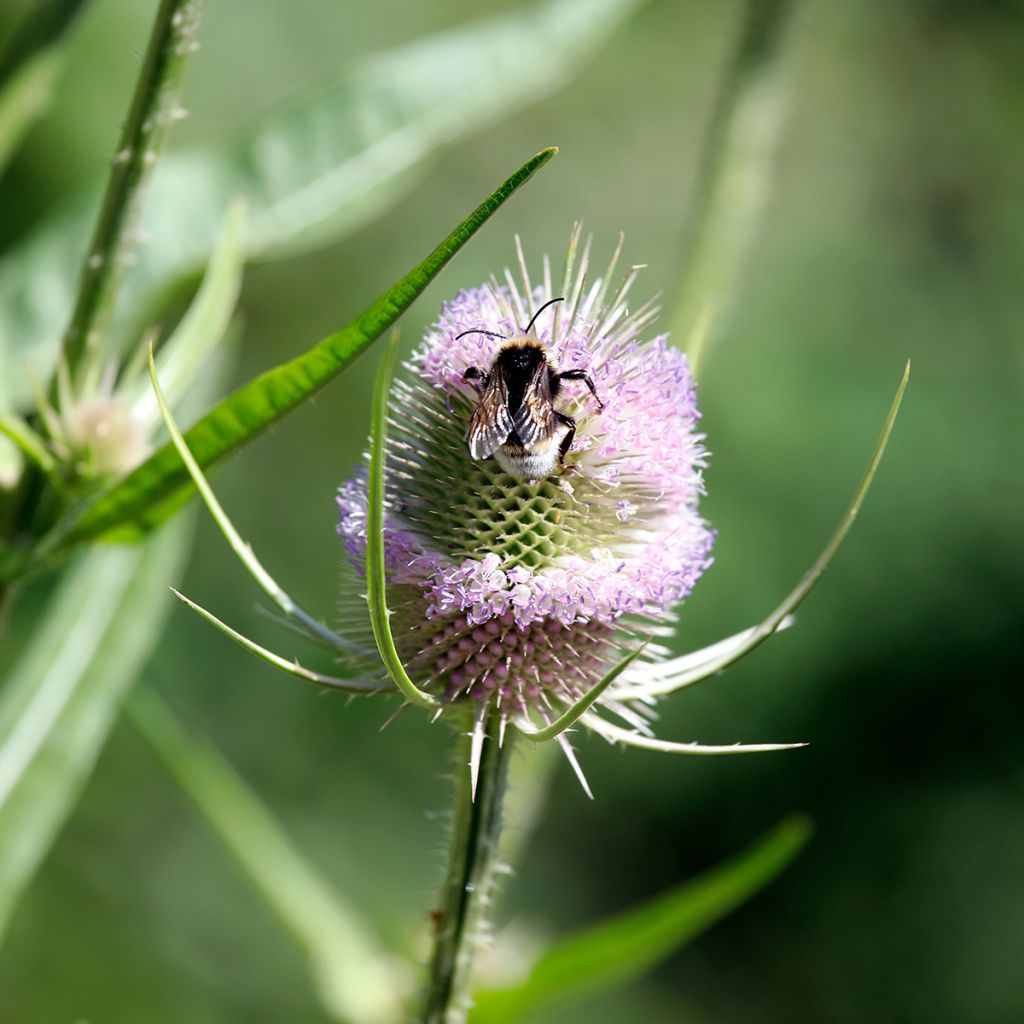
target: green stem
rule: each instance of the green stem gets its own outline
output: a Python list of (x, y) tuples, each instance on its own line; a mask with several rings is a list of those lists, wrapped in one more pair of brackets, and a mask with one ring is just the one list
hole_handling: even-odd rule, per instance
[[(120, 138), (99, 217), (83, 262), (76, 301), (63, 341), (62, 354), (74, 383), (79, 389), (90, 368), (97, 361), (101, 342), (111, 319), (116, 296), (128, 262), (140, 208), (143, 187), (151, 174), (171, 122), (177, 118), (177, 96), (187, 59), (194, 49), (204, 0), (161, 0), (131, 106)], [(50, 395), (57, 394), (54, 381)]]
[(469, 988), (475, 956), (483, 940), (487, 913), (493, 899), (502, 823), (502, 809), (507, 785), (508, 769), (514, 730), (508, 730), (503, 745), (499, 746), (497, 717), (491, 716), (481, 748), (475, 800), (472, 793), (468, 763), (472, 755), (468, 713), (463, 720), (465, 727), (461, 737), (450, 857), (447, 877), (443, 888), (426, 1002), (421, 1019), (422, 1024), (460, 1024), (466, 1019)]
[(686, 347), (695, 372), (719, 313), (729, 298), (770, 185), (784, 104), (780, 68), (784, 27), (794, 0), (748, 0), (737, 42), (721, 84), (704, 139), (683, 250), (682, 282), (671, 324), (673, 336)]

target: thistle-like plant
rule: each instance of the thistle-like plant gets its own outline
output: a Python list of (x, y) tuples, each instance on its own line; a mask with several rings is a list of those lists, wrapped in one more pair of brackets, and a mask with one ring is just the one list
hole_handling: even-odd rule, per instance
[(473, 460), (465, 436), (478, 395), (465, 378), (468, 367), (490, 366), (502, 337), (519, 331), (554, 293), (549, 261), (534, 285), (517, 240), (518, 272), (461, 293), (449, 302), (395, 382), (396, 337), (385, 351), (376, 381), (368, 462), (339, 492), (339, 532), (345, 544), (341, 622), (337, 633), (297, 606), (264, 569), (221, 508), (164, 404), (152, 362), (153, 383), (172, 438), (217, 522), (248, 569), (302, 633), (335, 649), (339, 674), (328, 677), (263, 648), (183, 596), (186, 603), (252, 652), (305, 681), (358, 694), (393, 694), (436, 719), (451, 718), (458, 724), (465, 764), (456, 801), (449, 875), (443, 892), (424, 1021), (460, 1020), (493, 883), (509, 750), (516, 736), (559, 743), (589, 794), (568, 734), (581, 725), (609, 742), (673, 753), (710, 755), (790, 749), (798, 744), (707, 745), (658, 739), (652, 730), (658, 700), (716, 674), (791, 622), (791, 614), (827, 567), (859, 510), (887, 442), (908, 379), (906, 370), (859, 488), (833, 537), (800, 583), (762, 623), (707, 648), (674, 658), (665, 645), (679, 605), (709, 565), (713, 533), (698, 512), (706, 460), (692, 376), (685, 355), (651, 330), (657, 311), (651, 302), (630, 311), (627, 299), (639, 267), (615, 281), (621, 241), (605, 274), (589, 281), (590, 241), (580, 249), (579, 227), (573, 230), (559, 285), (566, 305), (555, 304), (536, 324), (536, 336), (553, 362), (587, 372), (604, 407), (600, 411), (586, 390), (558, 398), (559, 411), (574, 417), (578, 431), (559, 471), (537, 481), (510, 477), (494, 459)]
[[(230, 322), (244, 259), (355, 224), (427, 150), (497, 110), (550, 86), (550, 61), (525, 62), (515, 37), (570, 39), (558, 65), (564, 74), (634, 5), (632, 0), (558, 0), (445, 44), (445, 53), (472, 53), (499, 91), (466, 89), (467, 60), (440, 60), (430, 46), (377, 63), (282, 122), (274, 119), (212, 161), (168, 160), (164, 195), (146, 228), (143, 197), (168, 127), (185, 113), (177, 94), (186, 59), (195, 49), (202, 0), (162, 0), (92, 235), (52, 232), (80, 268), (76, 292), (45, 245), (6, 259), (0, 318), (18, 323), (13, 354), (0, 349), (0, 612), (24, 580), (95, 540), (138, 540), (175, 513), (195, 482), (240, 557), (300, 633), (333, 649), (339, 668), (330, 677), (273, 654), (196, 608), (246, 647), (301, 679), (356, 694), (389, 694), (458, 725), (460, 760), (451, 850), (422, 1020), (460, 1021), (492, 891), (509, 751), (518, 740), (558, 742), (589, 794), (569, 736), (581, 726), (614, 743), (693, 755), (775, 750), (800, 744), (705, 745), (657, 739), (653, 730), (657, 700), (720, 669), (781, 627), (832, 555), (863, 496), (895, 413), (895, 404), (864, 483), (836, 537), (802, 585), (762, 625), (691, 656), (673, 658), (666, 643), (677, 608), (709, 565), (713, 534), (697, 510), (705, 458), (690, 366), (663, 336), (650, 336), (656, 309), (626, 305), (638, 267), (615, 279), (621, 243), (606, 274), (588, 283), (589, 242), (580, 251), (577, 228), (558, 283), (546, 261), (535, 286), (518, 248), (518, 271), (454, 298), (393, 387), (394, 344), (386, 351), (377, 383), (368, 464), (339, 493), (339, 530), (346, 544), (341, 622), (336, 631), (297, 606), (257, 561), (219, 506), (202, 472), (322, 388), (387, 329), (501, 204), (554, 154), (544, 150), (512, 175), (423, 260), (349, 325), (218, 402), (182, 437), (168, 407), (217, 383), (205, 364)], [(166, 579), (187, 538), (179, 530), (131, 549), (97, 549), (73, 566), (0, 707), (0, 824), (13, 841), (0, 859), (0, 930), (66, 811), (80, 775), (90, 766), (160, 619), (147, 608), (147, 578)], [(322, 1002), (343, 1020), (392, 1020), (400, 997), (391, 971), (362, 939), (344, 902), (319, 915), (331, 897), (216, 757), (195, 758), (187, 737), (152, 693), (131, 707), (133, 718), (309, 953)], [(556, 406), (577, 428), (557, 471), (534, 480), (510, 478), (494, 460), (473, 460), (464, 434), (478, 397), (465, 371), (493, 362), (497, 335), (518, 331), (529, 320), (550, 361), (571, 369), (595, 394), (567, 387)], [(191, 309), (150, 364), (153, 394), (137, 378), (147, 347), (116, 317), (119, 292), (135, 314), (200, 265), (219, 211), (227, 207), (224, 233)], [(799, 828), (757, 854), (762, 880), (797, 848)], [(779, 0), (751, 21), (743, 38), (770, 37), (785, 2)], [(741, 82), (772, 48), (742, 44), (731, 78)], [(33, 406), (19, 373), (26, 351), (45, 378)], [(720, 236), (721, 207), (707, 188), (702, 233)], [(722, 281), (691, 271), (700, 303), (713, 302)], [(5, 86), (0, 67), (0, 108), (26, 110)], [(172, 433), (172, 444), (153, 450), (160, 415)], [(0, 165), (12, 139), (10, 115), (0, 127)], [(532, 314), (559, 291), (565, 302), (535, 321)], [(726, 885), (714, 901), (722, 914), (736, 898)], [(51, 779), (41, 800), (36, 774)]]

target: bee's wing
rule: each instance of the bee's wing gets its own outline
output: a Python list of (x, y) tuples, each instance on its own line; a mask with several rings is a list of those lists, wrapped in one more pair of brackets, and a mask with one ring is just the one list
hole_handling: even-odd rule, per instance
[(526, 386), (521, 403), (512, 415), (512, 423), (524, 446), (529, 447), (553, 436), (558, 427), (558, 420), (555, 414), (551, 392), (549, 370), (546, 363), (542, 363), (535, 370)]
[(508, 409), (508, 391), (500, 372), (494, 372), (471, 418), (468, 433), (468, 440), (471, 457), (475, 460), (487, 459), (506, 440), (513, 428), (513, 421)]

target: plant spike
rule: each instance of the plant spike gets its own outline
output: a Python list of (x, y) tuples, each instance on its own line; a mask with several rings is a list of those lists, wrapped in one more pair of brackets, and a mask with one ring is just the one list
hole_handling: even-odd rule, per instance
[(807, 743), (730, 744), (722, 745), (708, 745), (696, 743), (683, 743), (667, 741), (645, 736), (623, 729), (593, 715), (587, 715), (587, 724), (596, 732), (612, 743), (620, 743), (639, 748), (660, 752), (704, 756), (711, 756), (784, 751), (806, 747)]

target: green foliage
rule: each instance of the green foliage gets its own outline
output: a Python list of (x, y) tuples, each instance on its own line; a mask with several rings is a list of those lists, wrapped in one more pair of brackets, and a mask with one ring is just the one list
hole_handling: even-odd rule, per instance
[[(57, 79), (64, 65), (67, 31), (84, 0), (54, 0), (48, 3), (40, 3), (21, 25), (14, 39), (9, 42), (0, 61), (0, 179), (15, 154), (24, 136), (34, 123), (45, 114), (51, 104)], [(21, 441), (31, 436), (21, 428), (19, 418), (11, 416), (0, 429), (5, 436), (0, 436), (0, 487), (9, 487), (18, 479), (24, 464), (19, 449), (39, 464), (38, 451), (29, 452)], [(5, 373), (0, 373), (0, 413), (4, 407), (3, 395), (10, 384)], [(3, 350), (0, 346), (0, 370), (3, 366)]]
[(54, 83), (62, 63), (60, 50), (55, 48), (41, 52), (16, 71), (13, 78), (0, 90), (0, 174), (14, 154), (22, 137), (34, 121), (44, 113), (52, 97)]
[(77, 285), (73, 309), (61, 343), (60, 360), (51, 376), (51, 395), (56, 395), (57, 374), (66, 372), (77, 394), (106, 362), (105, 337), (115, 309), (125, 272), (134, 259), (140, 238), (137, 227), (144, 204), (144, 194), (180, 105), (178, 99), (185, 69), (192, 53), (198, 48), (197, 36), (205, 0), (160, 0), (153, 22), (143, 62), (124, 121), (99, 210), (75, 280)]
[[(206, 468), (253, 438), (317, 392), (351, 364), (365, 348), (391, 326), (459, 250), (520, 186), (553, 156), (556, 150), (548, 148), (529, 160), (490, 195), (419, 264), (383, 294), (346, 327), (322, 340), (306, 353), (251, 380), (219, 403), (185, 434), (185, 440), (200, 467)], [(65, 548), (119, 529), (121, 538), (132, 530), (136, 535), (164, 520), (180, 501), (180, 491), (191, 486), (188, 472), (173, 444), (168, 443), (115, 487), (98, 498), (61, 531), (58, 543)]]
[(34, 122), (46, 112), (51, 102), (57, 78), (64, 64), (68, 30), (86, 0), (41, 0), (25, 17), (0, 59), (0, 176), (15, 152), (24, 135)]
[[(370, 653), (360, 651), (299, 606), (276, 581), (257, 558), (251, 546), (243, 540), (224, 510), (185, 442), (162, 391), (151, 349), (149, 359), (149, 374), (153, 392), (166, 428), (202, 499), (221, 532), (245, 569), (306, 638), (325, 643), (339, 653)], [(321, 685), (337, 687), (354, 692), (374, 691), (378, 688), (375, 683), (349, 678), (331, 677), (302, 668), (297, 659), (287, 660), (262, 647), (231, 628), (205, 609), (175, 590), (175, 595), (194, 611), (251, 653), (280, 669), (303, 680)]]
[[(879, 391), (907, 352), (915, 357), (915, 389), (853, 538), (792, 629), (712, 686), (659, 706), (664, 734), (734, 736), (747, 729), (813, 740), (798, 758), (670, 763), (591, 745), (587, 764), (601, 798), (592, 806), (565, 786), (515, 885), (516, 902), (592, 921), (606, 904), (609, 864), (651, 864), (643, 878), (615, 876), (620, 905), (673, 884), (695, 836), (709, 864), (743, 844), (751, 822), (797, 804), (820, 820), (813, 855), (657, 977), (546, 1019), (607, 1022), (693, 1018), (720, 1022), (901, 1019), (939, 1024), (1024, 1019), (1024, 996), (1013, 962), (1024, 883), (1024, 828), (1019, 811), (1019, 595), (1024, 563), (1018, 444), (1024, 307), (1012, 273), (1022, 253), (1020, 100), (1024, 42), (1018, 2), (800, 5), (786, 42), (793, 89), (770, 202), (723, 342), (701, 372), (701, 402), (712, 455), (705, 512), (719, 531), (715, 564), (683, 611), (680, 651), (758, 620), (819, 552), (821, 524), (833, 522), (876, 426)], [(85, 800), (18, 916), (0, 964), (5, 1012), (32, 1020), (318, 1020), (299, 961), (238, 884), (129, 734), (120, 729)], [(647, 262), (651, 290), (665, 289), (671, 310), (684, 207), (649, 197), (684, 195), (739, 5), (651, 4), (571, 89), (454, 151), (459, 168), (430, 177), (429, 202), (405, 204), (353, 243), (259, 271), (245, 345), (258, 366), (285, 361), (318, 322), (330, 324), (337, 289), (394, 260), (399, 241), (486, 190), (515, 146), (560, 142), (559, 173), (452, 267), (462, 285), (500, 268), (513, 228), (534, 253), (558, 243), (570, 219), (584, 215), (600, 247), (625, 229), (627, 259)], [(377, 737), (378, 709), (294, 692), (182, 617), (161, 650), (162, 671), (202, 725), (273, 807), (288, 807), (311, 858), (351, 883), (394, 949), (412, 931), (421, 953), (437, 878), (437, 822), (422, 813), (443, 803), (441, 735), (406, 716)], [(328, 495), (364, 450), (369, 369), (353, 366), (341, 400), (324, 401), (264, 444), (219, 482), (270, 566), (286, 568), (303, 598), (327, 610), (336, 588)], [(233, 0), (213, 5), (238, 57), (222, 61), (209, 38), (188, 86), (196, 136), (211, 137), (264, 84), (320, 75), (336, 38), (355, 53), (478, 16), (479, 4), (447, 0), (413, 9), (394, 2), (365, 9), (312, 0), (294, 14)], [(59, 210), (65, 181), (97, 169), (97, 147), (80, 136), (113, 138), (116, 111), (76, 87), (97, 52), (132, 70), (132, 2), (104, 0), (102, 29), (82, 38), (60, 118), (33, 131), (30, 150), (1, 190), (3, 211)], [(250, 631), (253, 599), (226, 547), (207, 542), (188, 582), (225, 617)], [(436, 313), (429, 295), (402, 325), (407, 341)], [(552, 58), (565, 40), (536, 38), (518, 56)], [(21, 378), (21, 359), (0, 366), (0, 386)], [(32, 279), (40, 292), (64, 283), (45, 273)]]
[(319, 998), (327, 1011), (337, 1020), (371, 1024), (397, 1020), (399, 1003), (394, 976), (377, 945), (370, 926), (302, 855), (261, 800), (215, 749), (190, 733), (157, 695), (143, 690), (133, 696), (128, 708), (130, 718), (203, 816), (253, 886), (306, 953)]
[[(175, 284), (197, 273), (213, 244), (213, 233), (227, 205), (240, 195), (250, 206), (245, 252), (248, 259), (295, 253), (346, 235), (378, 214), (410, 186), (415, 170), (438, 148), (562, 86), (634, 7), (639, 0), (548, 0), (538, 6), (419, 41), (364, 62), (327, 85), (278, 109), (237, 139), (211, 150), (168, 154), (156, 170), (141, 227), (150, 241), (141, 247), (120, 299), (121, 326), (133, 332)], [(73, 303), (78, 272), (101, 192), (95, 187), (58, 210), (27, 242), (12, 249), (0, 264), (0, 337), (7, 339), (6, 351), (0, 351), (0, 406), (24, 407), (32, 398), (23, 370), (26, 360), (40, 370), (52, 366), (55, 347)], [(557, 57), (553, 55), (545, 40), (558, 40)]]
[[(156, 361), (156, 367), (168, 404), (177, 406), (195, 381), (200, 378), (214, 350), (228, 332), (241, 287), (244, 261), (243, 244), (246, 212), (244, 202), (236, 200), (226, 210), (199, 288), (185, 313), (171, 335), (161, 346)], [(148, 346), (140, 344), (134, 366), (126, 370), (125, 378), (139, 374), (131, 395), (133, 412), (143, 420), (155, 422), (159, 417), (157, 399), (146, 378), (137, 372), (148, 352)], [(122, 380), (122, 385), (132, 382)]]
[(192, 521), (184, 519), (144, 544), (133, 548), (101, 548), (85, 553), (67, 571), (34, 628), (32, 639), (5, 682), (0, 709), (0, 937), (4, 933), (16, 904), (79, 795), (104, 744), (123, 697), (143, 665), (171, 607), (164, 584), (182, 571), (191, 538)]
[(742, 24), (730, 62), (719, 84), (718, 95), (701, 149), (697, 182), (687, 210), (688, 229), (684, 253), (684, 269), (671, 321), (674, 336), (684, 341), (695, 376), (699, 371), (707, 345), (723, 327), (724, 314), (737, 299), (743, 262), (759, 227), (763, 207), (771, 191), (777, 149), (787, 109), (785, 35), (794, 0), (759, 0), (741, 6)]
[(0, 434), (14, 443), (21, 452), (46, 473), (51, 473), (55, 467), (55, 460), (46, 445), (45, 439), (38, 435), (24, 419), (13, 413), (0, 413)]
[(641, 907), (630, 910), (551, 946), (537, 961), (522, 984), (507, 988), (483, 990), (476, 994), (476, 1007), (470, 1018), (472, 1024), (506, 1024), (533, 1019), (533, 1015), (551, 1007), (594, 997), (632, 982), (764, 888), (795, 858), (810, 837), (810, 824), (804, 819), (795, 817), (785, 821), (746, 852), (692, 880), (670, 890)]

